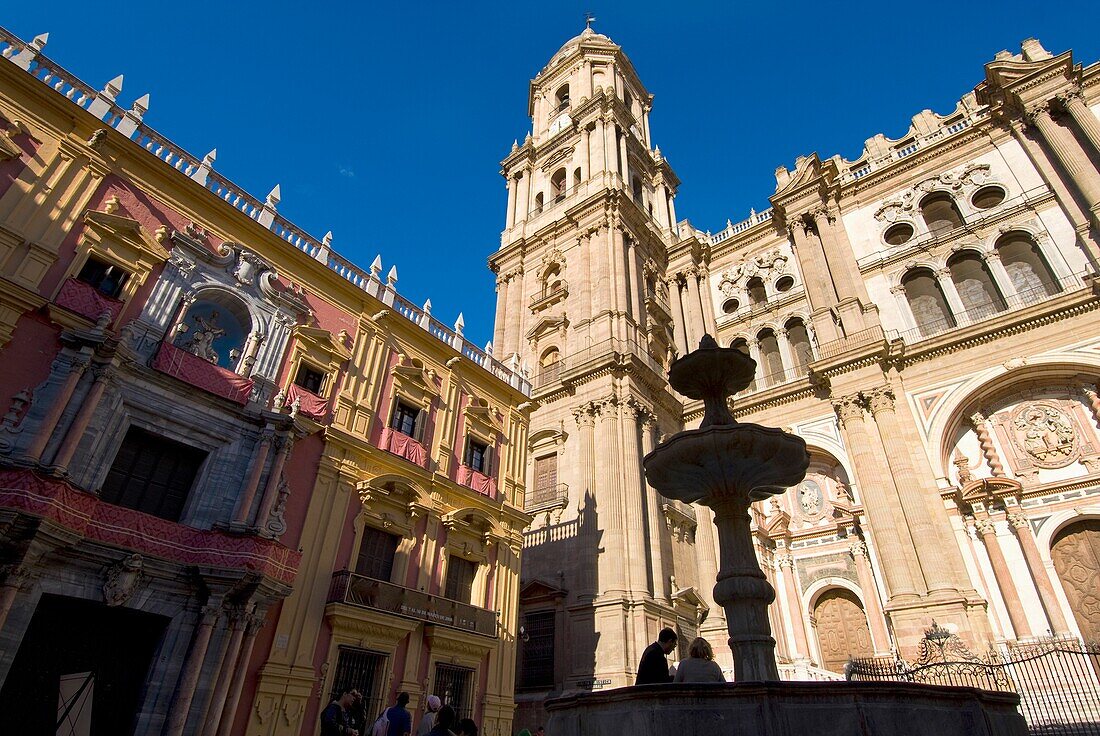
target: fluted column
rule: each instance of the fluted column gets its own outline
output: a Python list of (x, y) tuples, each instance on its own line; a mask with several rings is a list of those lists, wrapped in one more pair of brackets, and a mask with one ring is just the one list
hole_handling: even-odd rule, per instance
[(192, 701), (194, 697), (202, 667), (204, 663), (214, 627), (221, 613), (221, 605), (209, 604), (201, 610), (199, 622), (193, 636), (191, 646), (182, 668), (179, 681), (166, 721), (165, 736), (179, 736), (183, 733)]
[(95, 377), (91, 387), (67, 432), (65, 438), (53, 459), (52, 465), (61, 469), (66, 469), (76, 451), (83, 436), (94, 415), (110, 381), (114, 378), (114, 368), (109, 364), (99, 364), (92, 367)]
[(940, 288), (943, 293), (950, 311), (955, 317), (957, 323), (961, 324), (965, 324), (966, 314), (966, 306), (962, 300), (955, 284), (951, 277), (950, 269), (944, 268), (936, 271), (935, 276)]
[(1004, 468), (994, 445), (989, 429), (988, 419), (981, 412), (975, 412), (969, 419), (975, 430), (983, 456), (994, 477), (1005, 477)]
[(293, 444), (292, 438), (285, 435), (275, 437), (274, 441), (276, 445), (277, 451), (268, 476), (259, 510), (254, 521), (254, 526), (262, 530), (266, 525), (277, 499), (283, 468)]
[(201, 734), (214, 734), (218, 728), (230, 689), (235, 677), (243, 640), (249, 627), (250, 609), (241, 609), (231, 614), (230, 635), (207, 710), (206, 716)]
[(245, 636), (232, 677), (232, 681), (228, 696), (217, 729), (216, 736), (229, 736), (248, 672), (257, 634), (264, 622), (264, 616), (258, 612), (247, 617)]
[(1028, 112), (1028, 118), (1051, 148), (1055, 156), (1087, 203), (1095, 225), (1100, 207), (1100, 177), (1076, 141), (1070, 139), (1071, 134), (1052, 119), (1050, 108), (1050, 101), (1046, 101)]
[(676, 337), (677, 347), (681, 356), (687, 354), (691, 348), (688, 337), (685, 311), (683, 303), (683, 292), (680, 281), (680, 276), (678, 273), (670, 283), (670, 296), (674, 313), (674, 320), (676, 331)]
[[(642, 462), (641, 439), (642, 424), (648, 416), (644, 407), (629, 399), (621, 406), (620, 423), (623, 440), (622, 467), (624, 513), (626, 534), (641, 536), (647, 525), (644, 511), (647, 488), (640, 471)], [(648, 580), (651, 569), (650, 556), (651, 550), (639, 540), (632, 539), (628, 549), (629, 561), (627, 588), (636, 599), (645, 595), (649, 589)]]
[[(609, 259), (613, 265), (613, 274), (616, 299), (615, 310), (618, 315), (617, 320), (622, 325), (623, 319), (621, 315), (627, 311), (629, 300), (628, 294), (629, 290), (628, 278), (625, 257), (626, 252), (621, 222), (613, 221), (610, 226), (609, 237)], [(620, 333), (620, 338), (625, 338), (626, 334)]]
[(595, 126), (592, 137), (590, 139), (590, 145), (594, 143), (595, 149), (593, 159), (593, 171), (601, 173), (608, 170), (606, 151), (606, 140), (605, 123), (602, 117), (598, 117), (595, 121)]
[(40, 460), (43, 452), (61, 416), (68, 405), (83, 373), (89, 367), (86, 358), (58, 358), (60, 369), (68, 372), (54, 400), (39, 426), (33, 439), (24, 454), (27, 459), (34, 461)]
[(630, 549), (626, 543), (623, 524), (623, 503), (618, 430), (618, 407), (615, 399), (609, 398), (597, 403), (599, 422), (599, 431), (595, 432), (600, 483), (604, 492), (597, 503), (601, 529), (604, 533), (601, 545), (604, 551), (600, 554), (599, 585), (602, 593), (625, 593), (624, 573), (629, 566)]
[[(664, 552), (662, 546), (662, 522), (661, 499), (654, 488), (647, 482), (643, 473), (642, 480), (644, 486), (648, 511), (646, 522), (649, 538), (649, 555), (650, 573), (652, 580), (652, 595), (659, 600), (667, 600), (673, 591), (668, 590), (669, 583), (668, 579), (669, 571), (666, 567)], [(656, 443), (657, 421), (652, 415), (646, 415), (642, 421), (642, 454), (647, 455), (655, 449)], [(705, 599), (709, 598), (709, 586), (703, 572), (703, 564), (699, 563), (700, 593), (706, 591)], [(696, 549), (699, 550), (701, 543), (700, 534), (696, 541)]]
[(632, 237), (628, 243), (626, 251), (627, 273), (629, 277), (630, 294), (632, 305), (631, 316), (640, 328), (644, 330), (646, 321), (645, 316), (644, 298), (645, 292), (644, 286), (639, 278), (639, 270), (637, 247)]
[(1054, 590), (1053, 584), (1044, 565), (1028, 519), (1021, 513), (1014, 512), (1007, 515), (1008, 522), (1014, 531), (1032, 579), (1035, 585), (1053, 634), (1065, 634), (1070, 631)]
[(618, 157), (618, 137), (616, 125), (610, 121), (605, 121), (604, 128), (604, 146), (607, 170), (613, 174), (617, 175), (620, 173)]
[[(572, 412), (578, 428), (579, 459), (578, 473), (581, 486), (577, 489), (578, 497), (576, 502), (578, 509), (591, 511), (591, 506), (595, 498), (596, 470), (595, 464), (594, 427), (595, 422), (592, 404), (585, 404), (576, 408)], [(582, 565), (582, 579), (579, 586), (579, 595), (596, 595), (598, 591), (593, 583), (592, 570)], [(581, 530), (594, 549), (597, 545), (596, 540), (590, 537), (594, 530), (588, 527), (592, 517), (580, 519), (584, 525)], [(597, 508), (597, 513), (602, 510)]]
[(828, 268), (827, 272), (835, 286), (838, 299), (866, 299), (866, 287), (853, 270), (856, 266), (855, 258), (847, 241), (841, 243), (840, 236), (836, 233), (838, 213), (824, 206), (816, 208), (809, 213), (815, 225)]
[(520, 173), (517, 184), (517, 194), (515, 218), (516, 222), (526, 221), (530, 210), (530, 192), (531, 174), (525, 167)]
[(796, 578), (794, 560), (789, 552), (778, 557), (777, 562), (783, 581), (784, 595), (787, 605), (787, 615), (791, 622), (797, 658), (810, 660), (810, 653), (802, 606), (801, 596)]
[(1096, 153), (1100, 153), (1100, 121), (1085, 103), (1080, 89), (1075, 89), (1057, 96), (1059, 100), (1090, 143)]
[(866, 393), (870, 410), (873, 414), (905, 519), (913, 540), (918, 561), (930, 591), (956, 589), (956, 581), (951, 580), (948, 566), (942, 560), (943, 551), (938, 543), (939, 534), (931, 511), (922, 491), (900, 426), (895, 413), (895, 397), (890, 387), (884, 386)]
[(804, 276), (804, 284), (811, 309), (811, 319), (817, 332), (826, 343), (835, 340), (839, 337), (830, 307), (836, 304), (837, 298), (832, 282), (828, 275), (828, 269), (821, 247), (820, 241), (807, 233), (805, 222), (801, 216), (787, 221), (787, 230)]
[(874, 652), (877, 654), (888, 653), (891, 648), (885, 617), (879, 598), (878, 590), (870, 563), (867, 545), (862, 540), (856, 539), (849, 545), (849, 552), (853, 558), (860, 587), (863, 593), (865, 612), (868, 619)]
[[(629, 162), (628, 159), (628, 147), (627, 145), (628, 139), (627, 133), (624, 129), (619, 137), (619, 143), (620, 151), (619, 151), (621, 166), (621, 173), (623, 180), (626, 184), (628, 191), (633, 191), (631, 183)], [(643, 206), (639, 201), (639, 207)]]
[(580, 156), (581, 164), (581, 182), (587, 181), (590, 175), (591, 166), (590, 132), (586, 125), (581, 132)]
[(881, 553), (882, 566), (888, 595), (891, 601), (900, 598), (912, 598), (924, 592), (924, 581), (919, 565), (911, 564), (912, 539), (900, 510), (896, 490), (890, 480), (889, 471), (879, 463), (880, 454), (873, 449), (878, 444), (869, 434), (861, 398), (853, 394), (833, 402), (844, 438), (844, 446), (851, 453), (874, 541)]
[(1017, 639), (1031, 638), (1032, 634), (1028, 623), (1007, 563), (997, 537), (994, 522), (988, 518), (975, 519), (974, 526), (984, 545), (993, 570), (995, 579), (1008, 613), (1009, 618)]
[(693, 266), (685, 273), (688, 295), (688, 307), (685, 317), (691, 321), (686, 330), (689, 346), (694, 346), (698, 344), (702, 336), (702, 316), (700, 312), (700, 298), (697, 271), (697, 267)]
[(259, 439), (253, 456), (252, 463), (234, 514), (234, 524), (246, 524), (249, 514), (269, 452), (273, 436), (272, 434), (265, 432)]

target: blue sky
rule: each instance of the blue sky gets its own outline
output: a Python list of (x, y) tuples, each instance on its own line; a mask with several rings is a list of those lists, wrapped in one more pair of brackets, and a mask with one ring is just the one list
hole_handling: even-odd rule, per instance
[(927, 107), (944, 114), (983, 77), (982, 65), (1001, 49), (1017, 51), (1020, 40), (1034, 35), (1053, 53), (1072, 48), (1079, 63), (1100, 60), (1095, 3), (936, 3), (923, 13), (904, 3), (672, 3), (589, 1), (533, 3), (409, 3), (191, 2), (93, 8), (86, 3), (6, 4), (0, 23), (25, 40), (48, 30), (46, 54), (97, 88), (119, 73), (125, 74), (123, 104), (149, 91), (153, 100), (146, 121), (197, 156), (217, 146), (217, 170), (262, 199), (275, 183), (282, 184), (282, 213), (318, 237), (331, 228), (336, 249), (365, 267), (380, 252), (386, 268), (398, 264), (400, 292), (418, 304), (430, 296), (434, 314), (448, 324), (463, 310), (469, 338), (483, 344), (491, 335), (495, 296), (486, 258), (499, 244), (507, 196), (498, 163), (530, 126), (526, 114), (527, 84), (563, 42), (581, 30), (587, 9), (597, 16), (595, 28), (623, 46), (655, 100), (651, 120), (652, 135), (682, 180), (676, 213), (711, 231), (768, 206), (776, 168), (812, 151), (856, 157), (865, 139), (880, 131), (893, 138), (905, 133), (912, 115)]

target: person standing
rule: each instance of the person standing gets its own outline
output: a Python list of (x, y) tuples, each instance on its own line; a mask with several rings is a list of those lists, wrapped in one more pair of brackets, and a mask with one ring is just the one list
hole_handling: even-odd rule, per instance
[(454, 736), (451, 729), (455, 724), (457, 719), (457, 715), (454, 709), (449, 705), (442, 705), (436, 714), (435, 723), (431, 730), (428, 732), (429, 736)]
[(462, 718), (457, 724), (455, 732), (457, 736), (478, 736), (478, 727), (472, 719), (468, 718)]
[(669, 674), (669, 666), (666, 659), (667, 655), (673, 651), (677, 642), (677, 634), (670, 628), (664, 628), (659, 633), (657, 641), (649, 645), (644, 651), (640, 661), (635, 685), (662, 684), (671, 682), (672, 678)]
[(321, 715), (321, 736), (360, 736), (357, 730), (348, 725), (348, 711), (354, 701), (351, 688), (340, 691), (339, 697), (331, 702), (324, 710)]
[(689, 647), (688, 658), (680, 662), (673, 682), (681, 683), (726, 682), (720, 666), (714, 660), (713, 650), (707, 641), (700, 637), (696, 637)]
[(431, 731), (434, 725), (437, 713), (440, 709), (441, 705), (441, 701), (439, 697), (435, 695), (428, 695), (426, 703), (427, 709), (418, 726), (417, 732), (417, 736), (427, 736)]
[[(411, 715), (406, 708), (410, 698), (407, 692), (400, 692), (397, 697), (395, 705), (385, 710), (379, 720), (385, 719), (388, 723), (384, 736), (410, 736), (412, 725)], [(376, 721), (375, 731), (379, 731), (379, 726)]]

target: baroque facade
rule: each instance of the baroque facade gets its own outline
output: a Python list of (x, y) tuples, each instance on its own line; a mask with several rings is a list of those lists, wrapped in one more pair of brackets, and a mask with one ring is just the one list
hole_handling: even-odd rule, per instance
[(359, 269), (331, 249), (332, 236), (313, 239), (278, 213), (279, 187), (261, 202), (213, 171), (214, 153), (194, 158), (144, 123), (149, 97), (121, 107), (121, 76), (97, 92), (44, 55), (45, 35), (26, 44), (0, 28), (0, 406), (0, 693), (7, 728), (29, 733), (314, 734), (320, 711), (343, 686), (362, 690), (370, 718), (401, 689), (410, 692), (417, 713), (433, 691), (494, 734), (511, 733), (521, 533), (531, 518), (522, 512), (530, 385), (522, 376), (463, 338), (461, 317), (452, 329), (396, 293), (397, 269)]
[(645, 484), (639, 461), (661, 436), (699, 424), (702, 405), (671, 393), (664, 376), (669, 360), (695, 347), (706, 332), (753, 355), (758, 378), (733, 404), (737, 419), (789, 429), (807, 440), (813, 461), (804, 484), (752, 511), (758, 556), (778, 595), (769, 613), (785, 678), (838, 678), (849, 658), (913, 653), (933, 621), (977, 650), (1057, 634), (1100, 640), (1100, 432), (1100, 292), (1095, 275), (1100, 264), (1100, 64), (1085, 67), (1028, 39), (1018, 53), (1003, 52), (985, 66), (984, 80), (947, 115), (920, 112), (900, 140), (874, 136), (857, 159), (800, 157), (792, 171), (780, 166), (770, 208), (712, 234), (676, 218), (673, 201), (679, 181), (649, 134), (650, 96), (620, 46), (589, 29), (565, 44), (530, 83), (531, 132), (503, 161), (509, 206), (500, 248), (489, 260), (498, 277), (497, 355), (532, 366), (536, 409), (531, 418), (526, 508), (536, 519), (525, 535), (517, 686), (520, 724), (538, 723), (541, 701), (556, 692), (630, 685), (642, 650), (666, 624), (681, 631), (681, 649), (697, 633), (708, 638), (728, 669), (724, 616), (711, 599), (717, 546), (709, 510), (666, 501)]

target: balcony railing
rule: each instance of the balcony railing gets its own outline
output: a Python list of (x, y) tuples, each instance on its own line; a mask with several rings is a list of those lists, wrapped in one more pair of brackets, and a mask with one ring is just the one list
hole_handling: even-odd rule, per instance
[(554, 288), (547, 290), (541, 290), (530, 296), (529, 308), (534, 311), (542, 309), (555, 303), (568, 296), (568, 283), (562, 280)]
[(497, 616), (493, 611), (364, 576), (342, 570), (333, 575), (327, 602), (346, 604), (371, 609), (433, 624), (475, 633), (487, 637), (497, 638)]
[(254, 381), (234, 372), (216, 365), (164, 340), (160, 345), (151, 365), (154, 369), (183, 381), (195, 387), (243, 405), (247, 403), (254, 387)]
[(382, 433), (379, 445), (380, 449), (387, 451), (416, 465), (426, 469), (428, 465), (428, 452), (424, 445), (410, 436), (390, 427), (386, 427)]
[(112, 321), (117, 318), (123, 307), (122, 301), (104, 294), (91, 285), (75, 278), (70, 278), (65, 281), (57, 295), (54, 303), (96, 322), (105, 313), (109, 314)]
[(565, 482), (542, 487), (528, 489), (525, 495), (524, 510), (529, 513), (541, 510), (565, 506), (568, 502), (568, 486)]
[(536, 386), (540, 389), (546, 386), (559, 383), (560, 375), (560, 361), (556, 361), (541, 367), (536, 379)]
[(665, 367), (649, 353), (648, 349), (632, 340), (626, 340), (611, 338), (581, 349), (568, 356), (561, 361), (560, 373), (565, 374), (589, 362), (595, 361), (609, 356), (616, 360), (629, 356), (638, 359), (658, 375), (664, 375)]
[(831, 358), (854, 349), (876, 343), (885, 342), (886, 334), (881, 326), (875, 326), (845, 336), (839, 339), (822, 344), (819, 353), (821, 359)]
[(1050, 282), (1041, 283), (1008, 297), (999, 297), (996, 301), (956, 313), (952, 313), (949, 317), (931, 322), (900, 332), (899, 335), (908, 345), (941, 335), (952, 330), (969, 326), (1015, 310), (1022, 309), (1052, 299), (1081, 287), (1087, 272), (1083, 272)]
[(499, 496), (497, 485), (495, 479), (477, 470), (466, 465), (460, 465), (458, 469), (457, 480), (459, 484), (469, 488), (484, 496), (494, 500), (498, 500)]

